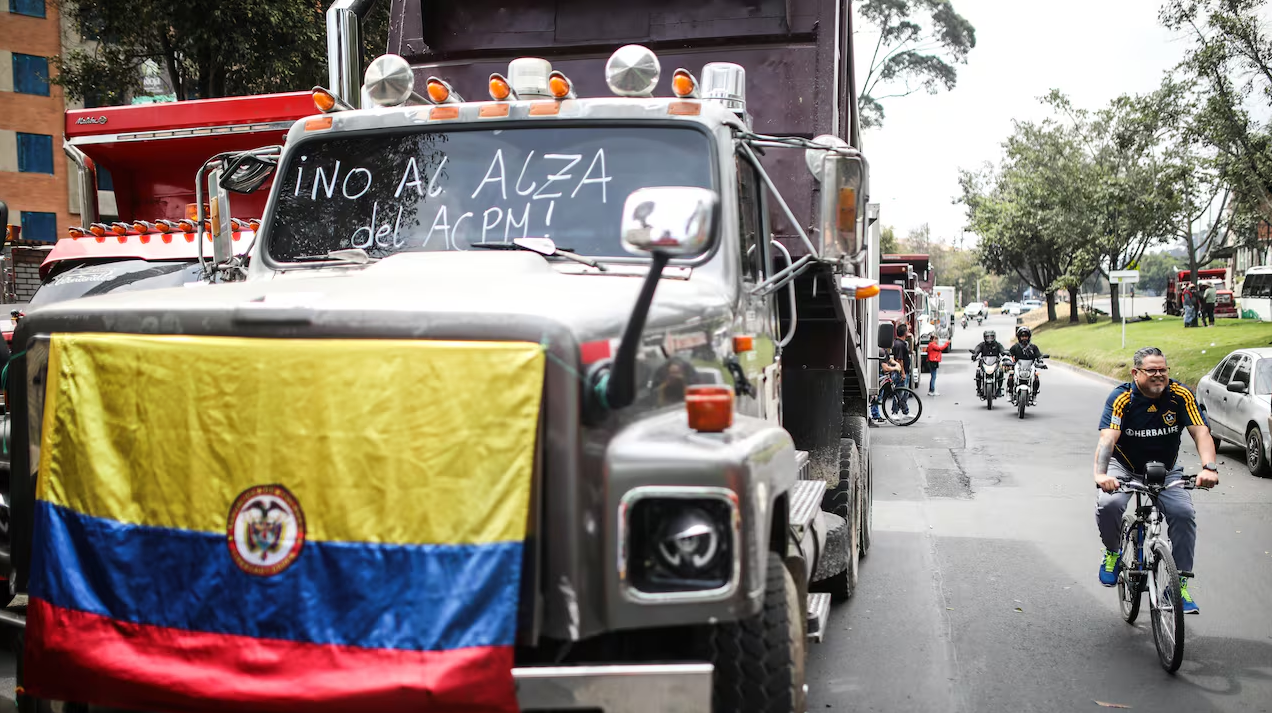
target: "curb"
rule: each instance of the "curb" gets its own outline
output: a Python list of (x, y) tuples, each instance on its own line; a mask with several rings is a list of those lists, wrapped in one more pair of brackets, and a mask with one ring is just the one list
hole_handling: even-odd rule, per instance
[(1047, 363), (1059, 366), (1073, 373), (1095, 379), (1113, 386), (1118, 386), (1126, 382), (1056, 359), (1049, 359)]

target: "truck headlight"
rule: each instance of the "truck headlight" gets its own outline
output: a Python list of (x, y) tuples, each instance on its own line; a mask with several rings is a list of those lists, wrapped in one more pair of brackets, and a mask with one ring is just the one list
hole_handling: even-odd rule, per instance
[(663, 487), (654, 486), (630, 491), (620, 507), (619, 526), (620, 530), (619, 571), (626, 591), (633, 599), (675, 600), (727, 594), (735, 586), (739, 572), (740, 518), (736, 493), (723, 488)]

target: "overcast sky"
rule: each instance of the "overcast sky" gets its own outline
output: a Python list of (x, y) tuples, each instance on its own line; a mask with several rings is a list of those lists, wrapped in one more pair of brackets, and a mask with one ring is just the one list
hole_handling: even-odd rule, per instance
[[(1157, 23), (1158, 0), (1071, 0), (1062, 3), (1013, 0), (953, 0), (956, 10), (975, 26), (977, 43), (965, 65), (959, 65), (957, 88), (932, 96), (921, 93), (883, 103), (887, 116), (883, 128), (863, 133), (863, 150), (870, 163), (871, 201), (879, 203), (882, 223), (896, 227), (898, 238), (927, 222), (935, 239), (956, 240), (965, 225), (964, 207), (951, 203), (959, 194), (957, 179), (959, 168), (975, 168), (987, 160), (997, 163), (1001, 155), (1000, 143), (1012, 132), (1012, 119), (1040, 119), (1048, 113), (1036, 99), (1056, 87), (1069, 96), (1077, 106), (1094, 109), (1123, 93), (1145, 93), (1157, 88), (1164, 73), (1181, 59), (1186, 45)], [(858, 34), (856, 47), (860, 87), (875, 38)], [(967, 232), (968, 244), (976, 239)]]

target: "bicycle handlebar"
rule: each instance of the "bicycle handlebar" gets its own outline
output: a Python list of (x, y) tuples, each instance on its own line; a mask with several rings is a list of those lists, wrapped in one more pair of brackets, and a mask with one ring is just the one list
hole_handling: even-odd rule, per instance
[[(1115, 492), (1141, 492), (1152, 495), (1171, 488), (1197, 489), (1196, 480), (1196, 474), (1192, 475), (1183, 475), (1179, 480), (1160, 486), (1149, 486), (1131, 477), (1116, 477), (1122, 485)], [(1199, 489), (1207, 490), (1211, 489), (1203, 487)]]

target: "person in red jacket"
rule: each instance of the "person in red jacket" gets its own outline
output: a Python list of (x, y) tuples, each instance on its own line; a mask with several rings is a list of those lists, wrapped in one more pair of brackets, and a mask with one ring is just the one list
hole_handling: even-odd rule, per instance
[(934, 337), (927, 343), (926, 352), (930, 377), (928, 396), (939, 396), (939, 392), (935, 391), (935, 384), (943, 352), (944, 343)]

